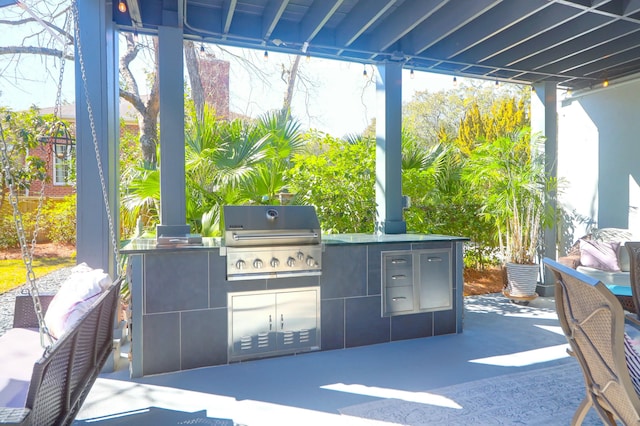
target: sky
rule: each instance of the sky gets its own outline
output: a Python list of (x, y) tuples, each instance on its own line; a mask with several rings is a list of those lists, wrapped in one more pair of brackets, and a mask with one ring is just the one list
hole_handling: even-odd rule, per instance
[[(300, 64), (301, 73), (312, 83), (309, 91), (297, 90), (293, 97), (292, 114), (299, 120), (303, 128), (320, 130), (337, 137), (361, 133), (375, 116), (376, 110), (375, 84), (362, 76), (365, 67), (370, 78), (375, 69), (370, 65), (317, 58), (303, 59)], [(230, 75), (230, 111), (255, 117), (267, 111), (281, 107), (286, 86), (280, 77), (283, 63), (288, 65), (291, 59), (286, 55), (270, 51), (268, 60), (264, 61), (262, 51), (237, 49), (226, 47), (222, 50), (214, 45), (206, 45), (206, 49), (220, 59), (226, 59), (231, 62)], [(54, 107), (56, 102), (57, 85), (60, 75), (60, 60), (56, 58), (44, 58), (32, 55), (23, 55), (17, 64), (14, 57), (0, 56), (0, 106), (8, 107), (15, 111), (27, 109), (32, 105), (42, 108)], [(453, 76), (415, 72), (411, 79), (409, 70), (403, 70), (403, 102), (409, 101), (415, 91), (435, 91), (452, 87)], [(18, 31), (4, 32), (0, 38), (0, 46), (19, 45), (34, 45), (38, 39), (29, 36), (42, 30), (37, 24)], [(67, 61), (63, 75), (61, 97), (62, 104), (75, 102), (74, 63)], [(139, 60), (133, 70), (140, 86), (144, 87), (145, 73), (150, 67), (149, 63)], [(243, 57), (266, 74), (266, 82), (250, 75), (246, 65), (236, 57)], [(0, 19), (5, 18), (16, 10), (15, 6), (0, 8)]]

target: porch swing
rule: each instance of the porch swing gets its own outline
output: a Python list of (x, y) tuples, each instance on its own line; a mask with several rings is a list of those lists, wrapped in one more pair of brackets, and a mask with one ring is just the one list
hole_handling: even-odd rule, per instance
[[(79, 35), (77, 1), (71, 3), (79, 59), (101, 186), (117, 268), (117, 278), (112, 282), (108, 275), (84, 265), (77, 266), (55, 296), (40, 295), (33, 268), (32, 261), (35, 248), (39, 217), (44, 193), (44, 181), (41, 186), (32, 245), (29, 250), (26, 239), (8, 155), (8, 145), (0, 122), (0, 163), (4, 171), (23, 260), (27, 271), (28, 294), (18, 295), (16, 299), (13, 328), (0, 337), (0, 424), (31, 425), (68, 425), (72, 423), (97, 377), (113, 351), (113, 332), (123, 276), (112, 216), (110, 211), (91, 105), (89, 98)], [(48, 143), (53, 143), (62, 135), (68, 137), (57, 118), (64, 63), (63, 53), (58, 93), (54, 113), (55, 123)], [(48, 325), (49, 319), (63, 325), (53, 332)], [(61, 300), (62, 294), (80, 296), (77, 300)], [(54, 306), (58, 306), (59, 317), (47, 315), (54, 311)]]

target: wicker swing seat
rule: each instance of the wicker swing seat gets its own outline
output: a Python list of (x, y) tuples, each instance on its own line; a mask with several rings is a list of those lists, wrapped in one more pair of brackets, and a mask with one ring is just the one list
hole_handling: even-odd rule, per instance
[[(113, 350), (113, 330), (122, 278), (111, 283), (84, 315), (47, 350), (42, 349), (37, 319), (29, 296), (21, 296), (16, 299), (16, 304), (13, 328), (7, 331), (0, 339), (0, 424), (29, 425), (39, 426), (48, 425), (68, 425), (72, 423), (94, 382)], [(40, 296), (43, 309), (47, 307), (53, 296)]]

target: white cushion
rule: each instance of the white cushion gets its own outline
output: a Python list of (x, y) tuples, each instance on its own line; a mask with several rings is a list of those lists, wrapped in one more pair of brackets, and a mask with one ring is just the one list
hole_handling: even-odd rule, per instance
[(626, 241), (622, 241), (619, 246), (617, 250), (617, 258), (619, 267), (621, 271), (628, 272), (630, 271), (630, 259), (628, 251), (625, 245)]
[(582, 266), (578, 266), (576, 269), (577, 271), (603, 282), (603, 283), (607, 285), (611, 285), (630, 286), (630, 273), (621, 271), (616, 272), (606, 271), (594, 268)]
[(110, 285), (111, 281), (110, 277), (100, 269), (93, 269), (82, 263), (72, 269), (71, 275), (65, 280), (51, 302), (47, 310), (45, 317), (45, 322), (52, 336), (59, 338), (81, 317), (98, 298), (101, 293)]
[(41, 345), (40, 334), (38, 330), (30, 329), (14, 328), (8, 330), (0, 339), (0, 345), (2, 349), (0, 353), (0, 407), (6, 407), (21, 408), (25, 405), (32, 374), (34, 363), (43, 356), (44, 350)]

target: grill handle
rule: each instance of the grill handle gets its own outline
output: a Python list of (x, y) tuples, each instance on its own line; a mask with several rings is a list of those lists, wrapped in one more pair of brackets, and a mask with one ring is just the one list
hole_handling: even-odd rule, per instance
[(232, 238), (236, 241), (249, 240), (280, 239), (301, 238), (315, 239), (319, 237), (317, 233), (278, 234), (245, 234), (239, 235), (234, 233)]

